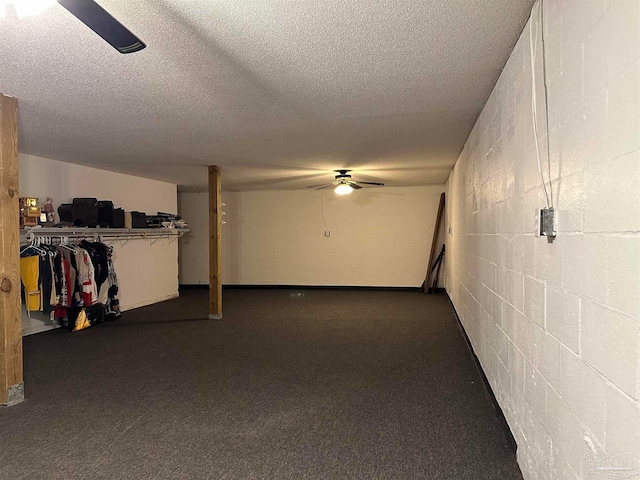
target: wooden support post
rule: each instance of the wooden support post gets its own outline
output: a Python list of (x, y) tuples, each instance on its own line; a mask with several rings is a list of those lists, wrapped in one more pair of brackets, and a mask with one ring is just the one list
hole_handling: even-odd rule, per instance
[(221, 176), (219, 168), (215, 166), (208, 166), (209, 178), (209, 267), (209, 319), (222, 319), (222, 271), (221, 242), (222, 212), (221, 187)]
[(18, 152), (17, 99), (0, 95), (0, 405), (13, 405), (24, 401), (22, 336), (22, 326), (20, 298), (19, 220), (18, 191)]

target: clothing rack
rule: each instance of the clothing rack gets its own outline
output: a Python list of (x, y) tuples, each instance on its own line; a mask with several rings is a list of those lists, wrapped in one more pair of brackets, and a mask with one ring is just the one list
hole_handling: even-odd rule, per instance
[(20, 245), (24, 246), (38, 239), (49, 244), (67, 243), (72, 242), (91, 239), (102, 242), (108, 245), (112, 245), (118, 241), (122, 247), (131, 240), (140, 239), (150, 240), (150, 246), (162, 239), (169, 239), (169, 244), (181, 237), (190, 230), (186, 229), (179, 229), (159, 228), (155, 229), (133, 228), (103, 228), (73, 227), (71, 228), (29, 228), (21, 231)]

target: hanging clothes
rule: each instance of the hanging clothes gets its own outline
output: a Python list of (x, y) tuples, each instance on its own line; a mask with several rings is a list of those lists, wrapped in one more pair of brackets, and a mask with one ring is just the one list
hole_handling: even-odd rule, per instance
[(105, 244), (98, 242), (90, 242), (83, 240), (78, 246), (88, 252), (94, 268), (94, 274), (96, 283), (99, 288), (108, 276), (108, 248)]
[(76, 266), (75, 258), (77, 254), (75, 250), (67, 248), (60, 248), (60, 250), (66, 263), (68, 264), (69, 268), (68, 273), (69, 277), (68, 282), (68, 293), (70, 297), (69, 304), (66, 306), (71, 306), (73, 297), (75, 292), (76, 278), (77, 267)]
[(81, 287), (81, 298), (83, 305), (88, 306), (98, 301), (98, 294), (95, 281), (95, 273), (93, 264), (87, 250), (79, 247), (75, 249), (78, 253), (77, 263), (78, 271), (78, 282)]
[(41, 291), (39, 287), (39, 263), (40, 255), (33, 255), (20, 258), (20, 269), (21, 279), (24, 290), (25, 303), (27, 312), (42, 310), (42, 298)]
[(108, 278), (106, 282), (108, 286), (106, 308), (106, 320), (114, 320), (120, 318), (122, 314), (120, 313), (119, 300), (117, 296), (119, 288), (116, 274), (112, 259), (113, 253), (113, 247), (109, 247), (108, 252)]
[(39, 311), (50, 315), (50, 319), (60, 321), (62, 325), (76, 331), (106, 320), (114, 320), (121, 317), (118, 296), (118, 283), (113, 261), (113, 248), (102, 243), (83, 240), (76, 246), (67, 245), (57, 246), (38, 244), (24, 248), (21, 253), (21, 276), (23, 287), (23, 300), (28, 311)]

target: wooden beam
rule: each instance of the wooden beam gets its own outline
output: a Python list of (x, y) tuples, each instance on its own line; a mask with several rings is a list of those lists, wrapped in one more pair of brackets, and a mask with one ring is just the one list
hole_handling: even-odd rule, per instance
[(222, 211), (221, 188), (221, 176), (219, 168), (215, 166), (208, 166), (209, 177), (209, 319), (222, 319), (222, 268), (221, 243)]
[(0, 94), (0, 405), (13, 405), (24, 401), (22, 336), (22, 325), (20, 299), (19, 237), (18, 174), (18, 153), (17, 100)]
[(445, 194), (444, 191), (441, 195), (437, 214), (432, 243), (427, 269), (426, 277), (421, 287), (421, 291), (424, 293), (429, 293), (429, 281), (431, 274), (432, 266), (436, 258), (436, 251), (441, 222), (444, 215), (445, 199)]

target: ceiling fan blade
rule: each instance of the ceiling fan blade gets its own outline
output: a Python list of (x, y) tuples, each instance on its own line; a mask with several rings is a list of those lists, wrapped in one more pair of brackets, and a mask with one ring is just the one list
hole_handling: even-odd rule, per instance
[(384, 186), (384, 183), (369, 182), (359, 181), (358, 182), (358, 183), (366, 185), (371, 185)]
[(363, 188), (363, 187), (359, 185), (355, 182), (348, 182), (348, 185), (354, 189), (359, 189)]
[(333, 187), (335, 185), (332, 183), (322, 186), (318, 186), (320, 187), (314, 189), (315, 191)]
[(143, 49), (147, 46), (131, 32), (99, 5), (92, 0), (58, 0), (58, 3), (121, 53), (132, 53)]
[(325, 184), (313, 185), (305, 187), (308, 188), (313, 188), (315, 189), (321, 187), (325, 187), (333, 184), (331, 183), (327, 184), (326, 182)]

